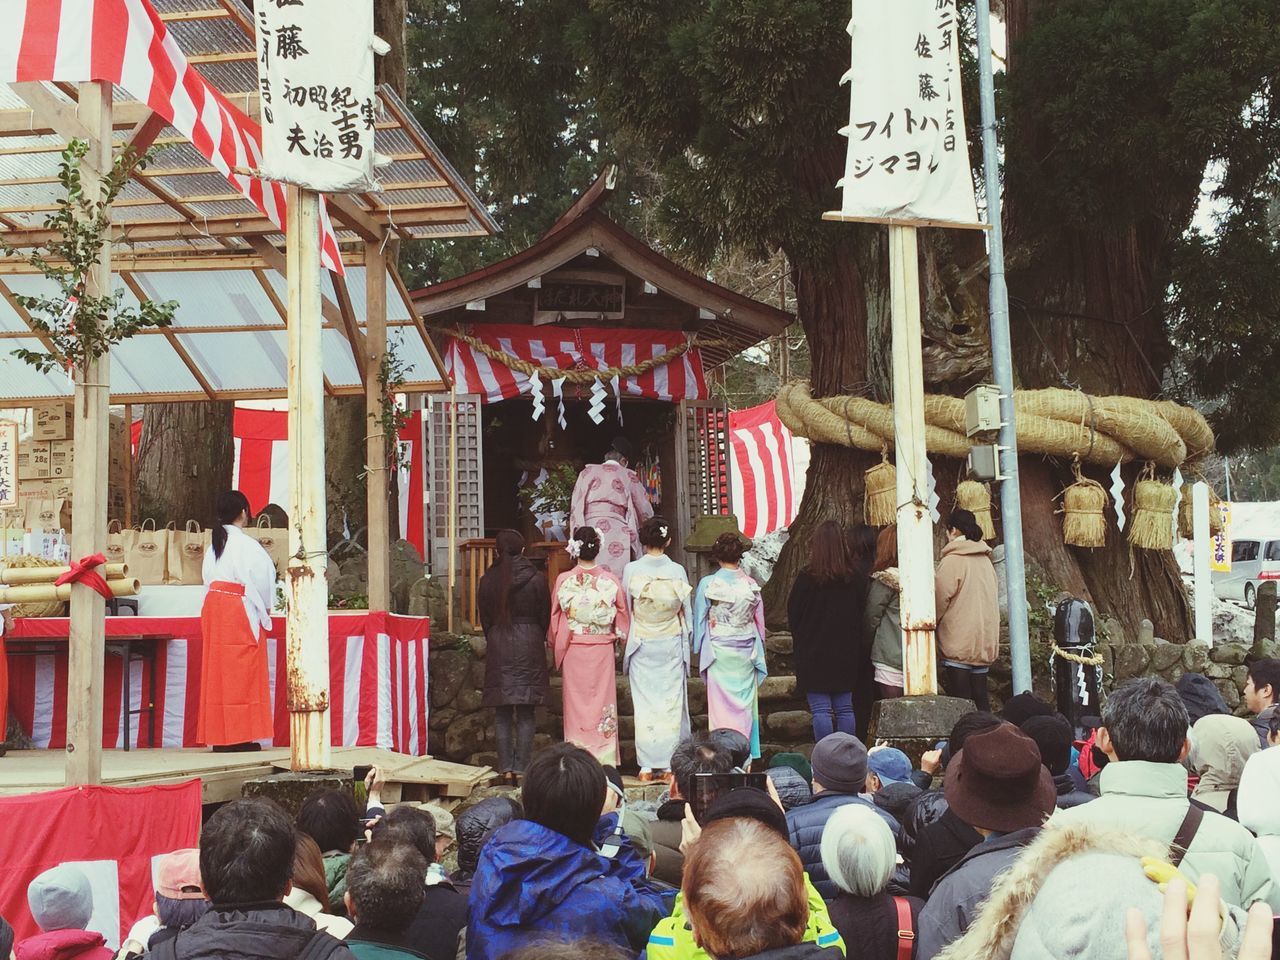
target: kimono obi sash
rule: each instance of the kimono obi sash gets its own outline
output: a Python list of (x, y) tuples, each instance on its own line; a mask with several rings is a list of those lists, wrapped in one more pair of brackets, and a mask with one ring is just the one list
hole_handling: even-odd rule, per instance
[(578, 574), (562, 580), (557, 595), (560, 605), (566, 614), (569, 630), (576, 635), (611, 637), (614, 629), (618, 584), (614, 580), (594, 577), (587, 574)]
[(706, 587), (704, 594), (709, 604), (708, 623), (710, 635), (714, 638), (738, 638), (756, 633), (755, 610), (760, 601), (760, 588), (752, 579), (744, 575), (738, 574), (730, 576), (722, 575), (711, 578)]
[(633, 603), (633, 633), (640, 638), (665, 638), (683, 634), (685, 629), (679, 617), (692, 591), (686, 582), (664, 577), (648, 577), (642, 574), (632, 575), (630, 586)]

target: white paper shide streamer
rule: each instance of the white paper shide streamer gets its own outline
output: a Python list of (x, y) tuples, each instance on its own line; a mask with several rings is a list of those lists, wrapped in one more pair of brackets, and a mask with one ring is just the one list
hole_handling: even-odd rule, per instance
[(560, 377), (552, 380), (553, 395), (558, 403), (558, 424), (563, 431), (567, 426), (563, 389), (566, 379), (565, 377)]
[(836, 185), (842, 189), (841, 209), (828, 217), (974, 224), (978, 221), (961, 97), (956, 0), (852, 0), (852, 17), (847, 28), (852, 39), (851, 66), (841, 81), (851, 83), (849, 124), (838, 131), (848, 139), (844, 177)]
[(599, 378), (592, 380), (591, 395), (588, 410), (588, 414), (593, 423), (599, 425), (604, 421), (603, 412), (608, 392)]
[(528, 383), (532, 404), (532, 420), (537, 421), (541, 419), (545, 412), (545, 399), (539, 374), (536, 370), (529, 375)]
[(330, 193), (374, 190), (374, 133), (378, 110), (374, 84), (374, 55), (388, 49), (373, 33), (373, 4), (340, 0), (262, 0), (255, 5), (255, 30), (263, 146), (260, 174), (263, 178), (297, 184), (308, 189)]
[(937, 485), (931, 461), (926, 457), (926, 484), (928, 507), (932, 522), (937, 525), (941, 520), (941, 515), (939, 509), (941, 501), (937, 491)]
[(1117, 520), (1117, 526), (1120, 531), (1124, 530), (1127, 522), (1124, 504), (1124, 496), (1125, 486), (1122, 471), (1122, 465), (1119, 461), (1111, 473), (1112, 484), (1110, 490)]
[(621, 399), (620, 378), (617, 374), (611, 378), (611, 385), (614, 396), (617, 416), (619, 425), (623, 425), (623, 415)]

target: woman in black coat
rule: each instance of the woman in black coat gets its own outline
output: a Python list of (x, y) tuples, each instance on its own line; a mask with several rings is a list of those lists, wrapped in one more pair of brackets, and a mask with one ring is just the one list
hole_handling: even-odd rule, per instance
[(496, 708), (496, 731), (499, 773), (507, 784), (517, 786), (532, 751), (535, 706), (544, 703), (549, 685), (546, 655), (547, 633), (550, 621), (550, 594), (545, 574), (524, 557), (525, 540), (514, 530), (501, 530), (496, 537), (496, 560), (479, 582), (478, 605), (482, 629), (486, 637), (486, 666), (482, 705)]
[(857, 735), (852, 701), (862, 649), (862, 616), (865, 599), (865, 578), (859, 577), (851, 559), (843, 531), (835, 521), (826, 521), (819, 525), (812, 536), (809, 564), (798, 574), (788, 599), (788, 618), (793, 640), (798, 690), (806, 695), (811, 712), (815, 742), (835, 731)]

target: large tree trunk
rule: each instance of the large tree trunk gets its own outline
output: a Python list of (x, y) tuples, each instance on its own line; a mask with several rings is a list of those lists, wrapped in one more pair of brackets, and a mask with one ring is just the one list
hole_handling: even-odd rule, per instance
[(136, 465), (136, 479), (139, 520), (150, 518), (160, 525), (170, 521), (181, 523), (193, 518), (206, 527), (216, 524), (215, 503), (217, 496), (231, 487), (234, 455), (233, 434), (233, 404), (229, 402), (150, 404), (145, 407)]

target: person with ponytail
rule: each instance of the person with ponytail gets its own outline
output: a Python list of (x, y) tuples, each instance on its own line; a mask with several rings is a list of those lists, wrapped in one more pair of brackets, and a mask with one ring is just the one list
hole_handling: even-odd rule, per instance
[(698, 586), (693, 605), (693, 655), (698, 658), (700, 672), (706, 682), (709, 729), (731, 728), (749, 739), (752, 759), (761, 757), (758, 688), (768, 675), (765, 657), (765, 619), (760, 587), (755, 580), (741, 569), (741, 559), (752, 542), (736, 533), (725, 532), (719, 535), (712, 545), (711, 557), (719, 566), (719, 570), (703, 578)]
[(680, 741), (689, 737), (691, 730), (687, 693), (690, 658), (689, 641), (693, 625), (689, 602), (692, 591), (684, 568), (665, 555), (672, 542), (671, 526), (668, 520), (656, 515), (643, 523), (638, 534), (646, 555), (626, 565), (622, 581), (631, 614), (623, 665), (629, 679), (635, 717), (635, 742), (641, 782), (659, 779), (670, 769), (671, 757)]
[(988, 674), (990, 666), (998, 657), (1000, 618), (996, 575), (991, 558), (991, 548), (984, 540), (973, 512), (956, 508), (947, 519), (948, 543), (944, 546), (935, 577), (935, 610), (938, 666), (941, 683), (947, 695), (973, 700), (978, 711), (989, 710)]
[(619, 579), (598, 561), (603, 540), (592, 526), (582, 526), (573, 531), (567, 545), (568, 554), (578, 562), (575, 568), (559, 575), (551, 596), (551, 622), (547, 640), (554, 653), (555, 666), (563, 672), (564, 739), (588, 751), (603, 765), (616, 767), (619, 763), (615, 646), (619, 638), (627, 635), (630, 618), (625, 595)]
[(535, 707), (545, 702), (549, 686), (545, 647), (550, 620), (550, 598), (545, 573), (524, 556), (525, 539), (515, 530), (502, 530), (497, 533), (494, 563), (482, 577), (478, 589), (479, 616), (486, 639), (485, 676), (482, 705), (495, 708), (499, 775), (507, 785), (518, 786), (532, 752)]
[(216, 503), (217, 525), (211, 530), (211, 544), (203, 560), (203, 583), (208, 587), (201, 614), (202, 644), (201, 650), (200, 701), (196, 740), (212, 747), (215, 752), (258, 749), (260, 740), (272, 738), (274, 726), (269, 686), (266, 635), (271, 626), (271, 611), (275, 604), (276, 567), (262, 546), (243, 531), (252, 518), (246, 495), (235, 490), (222, 493)]

